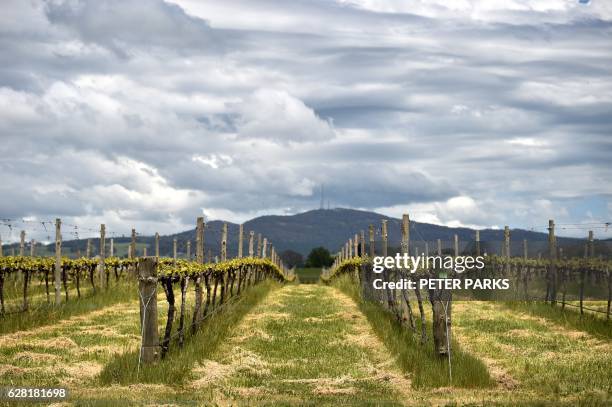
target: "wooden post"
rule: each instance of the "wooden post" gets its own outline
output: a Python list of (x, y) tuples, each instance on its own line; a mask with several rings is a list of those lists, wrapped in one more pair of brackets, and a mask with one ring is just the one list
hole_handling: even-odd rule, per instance
[(505, 226), (504, 229), (504, 257), (508, 258), (512, 257), (510, 255), (510, 231), (508, 226)]
[(91, 256), (91, 239), (87, 239), (86, 244), (86, 258), (90, 258)]
[(348, 243), (347, 241), (348, 249), (348, 257), (349, 259), (353, 257), (353, 243), (352, 238), (349, 238)]
[(131, 242), (130, 246), (131, 250), (131, 253), (129, 253), (129, 258), (135, 258), (136, 256), (136, 232), (134, 228), (132, 228), (131, 233)]
[(20, 241), (19, 256), (24, 256), (25, 254), (24, 249), (25, 251), (25, 236), (26, 234), (24, 230), (22, 230), (20, 234)]
[(226, 261), (227, 259), (227, 223), (224, 223), (222, 227), (222, 231), (221, 252), (221, 261)]
[(151, 363), (159, 359), (160, 351), (158, 331), (157, 292), (157, 260), (155, 257), (139, 258), (138, 270), (140, 302), (140, 316), (142, 337), (139, 363)]
[(173, 258), (176, 262), (177, 258), (177, 238), (174, 238), (173, 241)]
[(249, 257), (253, 257), (254, 255), (254, 231), (250, 231), (249, 234), (249, 242), (248, 251)]
[(375, 255), (375, 245), (374, 230), (374, 226), (370, 224), (369, 227), (369, 249), (370, 257), (374, 257)]
[(61, 219), (57, 218), (56, 221), (55, 251), (55, 260), (54, 277), (55, 299), (55, 304), (58, 305), (61, 303), (61, 277), (62, 271), (61, 248), (62, 241), (61, 236)]
[(200, 264), (204, 263), (204, 217), (197, 217), (196, 236), (196, 262)]
[(261, 256), (262, 258), (266, 258), (267, 254), (267, 245), (268, 243), (267, 238), (264, 238), (263, 241), (263, 246)]
[(30, 245), (30, 257), (34, 257), (35, 255), (35, 247), (36, 243), (34, 239), (32, 239)]
[(188, 240), (186, 244), (186, 257), (188, 261), (191, 261), (191, 241)]
[(363, 230), (361, 230), (361, 235), (360, 240), (361, 250), (360, 252), (362, 257), (364, 257), (366, 256), (365, 251), (365, 231)]
[(408, 214), (403, 214), (401, 228), (401, 233), (402, 237), (401, 244), (401, 248), (402, 254), (406, 253), (406, 255), (410, 253), (409, 249), (410, 243), (410, 234), (409, 230), (410, 222)]
[(528, 259), (528, 246), (527, 239), (523, 239), (523, 259), (526, 260)]
[(258, 232), (257, 239), (257, 248), (256, 257), (260, 257), (261, 256), (261, 252), (262, 246), (261, 247), (262, 241), (262, 235), (259, 233)]
[(551, 304), (556, 304), (557, 275), (555, 265), (555, 263), (557, 256), (556, 240), (554, 230), (554, 220), (549, 220), (549, 225), (548, 229), (549, 233), (549, 258), (550, 262), (549, 271), (549, 281), (548, 298), (551, 302)]
[(387, 257), (388, 253), (388, 249), (387, 245), (388, 241), (387, 230), (387, 220), (385, 219), (383, 220), (382, 221), (382, 256)]
[(589, 231), (588, 234), (588, 245), (589, 249), (588, 251), (588, 255), (590, 258), (594, 258), (595, 253), (594, 252), (594, 236), (593, 231)]
[(359, 235), (355, 233), (353, 242), (354, 246), (354, 257), (358, 257), (359, 253), (358, 254), (359, 248)]
[(458, 236), (456, 233), (454, 236), (454, 256), (457, 257), (459, 256), (459, 243)]
[(480, 256), (481, 249), (480, 246), (480, 234), (479, 230), (476, 230), (475, 234), (476, 250), (476, 256)]
[(109, 253), (110, 257), (113, 257), (114, 255), (114, 240), (112, 237), (110, 240), (110, 244)]
[(441, 239), (437, 239), (437, 255), (440, 256), (442, 255), (442, 250)]
[(155, 257), (158, 258), (159, 258), (159, 233), (156, 232), (155, 235)]
[(243, 256), (243, 233), (244, 235), (243, 228), (243, 224), (240, 224), (239, 227), (238, 246), (238, 258), (242, 258)]
[(105, 224), (100, 224), (100, 241), (99, 252), (100, 250), (99, 259), (99, 269), (98, 274), (100, 282), (100, 286), (102, 289), (105, 285), (105, 278), (104, 280), (105, 272), (105, 256), (106, 252), (105, 245)]
[[(195, 309), (192, 317), (191, 330), (194, 334), (202, 318), (202, 304), (203, 300), (202, 279), (202, 275), (197, 275), (194, 282), (195, 292)], [(204, 249), (204, 230), (205, 226), (203, 217), (198, 217), (196, 221), (196, 262), (199, 264), (204, 264), (205, 260)], [(186, 289), (186, 280), (185, 283), (185, 287), (181, 287)]]
[(145, 247), (147, 246), (143, 247), (143, 257), (147, 257), (148, 251), (147, 252), (147, 247)]

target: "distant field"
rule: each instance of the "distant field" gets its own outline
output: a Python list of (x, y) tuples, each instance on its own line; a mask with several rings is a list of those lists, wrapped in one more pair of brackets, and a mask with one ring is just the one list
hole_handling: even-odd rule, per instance
[(321, 270), (320, 268), (296, 268), (296, 273), (301, 283), (315, 283), (319, 281)]

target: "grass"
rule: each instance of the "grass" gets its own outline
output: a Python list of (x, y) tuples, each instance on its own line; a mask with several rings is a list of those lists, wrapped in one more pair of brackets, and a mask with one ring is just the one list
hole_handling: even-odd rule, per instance
[(194, 370), (193, 387), (199, 392), (214, 394), (213, 402), (220, 404), (258, 404), (263, 403), (291, 405), (308, 403), (314, 405), (399, 405), (403, 392), (410, 392), (410, 383), (395, 366), (384, 346), (373, 334), (367, 322), (350, 298), (331, 287), (304, 284), (288, 286), (273, 293), (264, 301), (234, 330), (234, 334), (213, 354), (211, 359)]
[(321, 269), (319, 268), (296, 268), (296, 273), (301, 283), (316, 283), (320, 280)]
[[(606, 320), (604, 316), (594, 314), (587, 311), (582, 316), (578, 309), (572, 308), (566, 306), (564, 310), (561, 309), (561, 305), (552, 306), (542, 302), (519, 302), (513, 301), (504, 303), (505, 306), (512, 310), (525, 312), (545, 318), (567, 328), (571, 328), (584, 331), (598, 337), (612, 339), (612, 320)], [(594, 308), (593, 304), (588, 305)]]
[[(343, 276), (334, 280), (333, 284), (344, 292), (351, 296), (359, 305), (359, 309), (365, 314), (377, 335), (394, 355), (403, 370), (412, 374), (412, 383), (415, 388), (432, 388), (446, 386), (469, 388), (481, 388), (492, 387), (494, 383), (482, 361), (463, 351), (457, 343), (453, 340), (451, 357), (452, 381), (449, 375), (448, 359), (440, 356), (435, 353), (431, 337), (431, 326), (428, 322), (427, 332), (429, 340), (424, 344), (420, 344), (420, 337), (400, 324), (394, 316), (378, 304), (368, 301), (362, 301), (359, 297), (358, 288), (351, 280), (349, 276)], [(418, 313), (414, 316), (419, 326), (420, 320)], [(416, 329), (420, 333), (420, 326)]]
[(510, 309), (503, 305), (491, 302), (466, 301), (455, 304), (455, 331), (463, 346), (487, 360), (497, 369), (502, 371), (507, 380), (515, 382), (514, 389), (516, 394), (532, 394), (533, 400), (553, 400), (560, 403), (579, 404), (583, 402), (587, 405), (604, 405), (612, 392), (612, 383), (610, 373), (612, 369), (612, 346), (609, 340), (596, 338), (584, 332), (571, 330), (555, 320), (532, 315), (526, 310)]
[(79, 300), (74, 293), (68, 302), (62, 302), (58, 307), (52, 303), (40, 302), (33, 304), (28, 312), (17, 312), (0, 316), (0, 334), (4, 334), (55, 323), (63, 319), (78, 315), (87, 313), (107, 306), (127, 301), (131, 301), (137, 298), (136, 285), (128, 283), (121, 283), (106, 290), (101, 291), (94, 295), (91, 291), (85, 291)]
[[(208, 357), (224, 339), (235, 324), (239, 321), (272, 289), (277, 288), (278, 284), (271, 282), (265, 282), (250, 289), (236, 301), (225, 306), (222, 311), (216, 313), (206, 319), (202, 326), (194, 336), (187, 335), (184, 347), (180, 350), (176, 344), (172, 342), (170, 351), (165, 359), (145, 368), (138, 369), (138, 349), (124, 352), (112, 359), (104, 368), (100, 375), (100, 385), (116, 384), (147, 383), (182, 384), (187, 379), (194, 364)], [(165, 314), (160, 313), (159, 325), (165, 323)], [(191, 321), (190, 315), (186, 315), (186, 321)]]

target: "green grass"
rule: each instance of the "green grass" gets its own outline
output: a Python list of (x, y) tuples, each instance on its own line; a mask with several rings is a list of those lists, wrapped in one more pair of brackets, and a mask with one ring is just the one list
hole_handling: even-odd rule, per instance
[(505, 306), (513, 310), (527, 312), (547, 319), (567, 328), (571, 328), (587, 332), (598, 337), (612, 339), (612, 320), (606, 320), (604, 315), (603, 317), (587, 312), (581, 316), (579, 310), (566, 306), (563, 311), (560, 304), (554, 306), (541, 302), (518, 302), (514, 301), (504, 303)]
[[(273, 293), (253, 310), (250, 316), (235, 330), (234, 335), (211, 357), (217, 365), (230, 372), (223, 380), (203, 386), (199, 391), (219, 394), (230, 404), (253, 404), (268, 403), (276, 405), (294, 405), (306, 403), (314, 405), (398, 405), (401, 398), (396, 379), (403, 383), (403, 390), (410, 391), (410, 384), (393, 365), (384, 347), (373, 335), (367, 322), (350, 299), (331, 287), (319, 285), (292, 285)], [(197, 381), (211, 369), (205, 366), (193, 377)]]
[(29, 311), (12, 313), (0, 316), (0, 334), (10, 333), (31, 328), (55, 323), (60, 320), (74, 316), (83, 314), (111, 305), (121, 302), (132, 301), (138, 298), (136, 285), (124, 282), (105, 290), (100, 291), (94, 295), (92, 291), (87, 291), (80, 299), (76, 297), (76, 293), (73, 292), (68, 302), (64, 301), (65, 297), (62, 295), (62, 302), (58, 307), (52, 303), (40, 302), (32, 306)]
[[(138, 368), (139, 350), (129, 350), (118, 355), (106, 365), (100, 375), (99, 380), (101, 385), (115, 384), (148, 383), (181, 384), (188, 378), (193, 365), (211, 355), (228, 334), (234, 325), (242, 319), (270, 290), (278, 287), (278, 283), (267, 281), (247, 290), (241, 297), (206, 319), (194, 336), (187, 335), (185, 343), (181, 350), (174, 341), (170, 347), (170, 351), (164, 360), (148, 366)], [(165, 322), (165, 315), (160, 313), (160, 325)], [(191, 315), (187, 315), (186, 321), (191, 321)]]
[(584, 332), (571, 330), (552, 319), (533, 315), (521, 309), (512, 309), (499, 303), (467, 301), (456, 305), (455, 331), (465, 345), (480, 356), (496, 361), (497, 366), (505, 370), (517, 383), (515, 391), (521, 394), (532, 392), (537, 395), (532, 398), (542, 400), (554, 400), (573, 399), (577, 405), (579, 400), (589, 400), (588, 405), (604, 405), (612, 390), (610, 375), (612, 371), (612, 356), (609, 340), (596, 338)]
[(301, 283), (316, 283), (320, 280), (321, 269), (319, 268), (296, 268), (296, 273)]
[[(452, 382), (449, 376), (448, 362), (447, 358), (442, 358), (435, 353), (433, 344), (431, 340), (431, 326), (428, 322), (427, 330), (429, 339), (427, 343), (421, 345), (419, 336), (400, 324), (394, 316), (377, 303), (361, 300), (359, 294), (357, 285), (346, 275), (333, 280), (333, 285), (349, 295), (359, 304), (359, 309), (365, 314), (377, 335), (394, 355), (398, 363), (404, 371), (412, 373), (412, 383), (415, 388), (431, 388), (449, 386), (468, 388), (486, 388), (494, 385), (485, 365), (478, 359), (468, 353), (464, 352), (454, 340), (451, 349)], [(420, 325), (418, 313), (415, 318)], [(417, 332), (420, 332), (420, 326), (417, 326)]]

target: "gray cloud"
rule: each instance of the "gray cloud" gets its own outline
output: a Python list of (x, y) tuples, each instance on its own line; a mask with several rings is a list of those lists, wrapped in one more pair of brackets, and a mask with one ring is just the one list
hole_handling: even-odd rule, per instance
[(319, 185), (324, 184), (332, 205), (381, 210), (392, 215), (411, 210), (413, 218), (454, 225), (527, 227), (552, 217), (560, 221), (611, 220), (612, 172), (610, 167), (612, 92), (612, 46), (607, 39), (612, 31), (612, 9), (600, 1), (583, 8), (565, 1), (508, 3), (474, 0), (454, 10), (441, 1), (406, 2), (390, 0), (316, 1), (176, 1), (59, 0), (28, 2), (9, 0), (0, 19), (0, 169), (5, 180), (0, 187), (2, 217), (64, 218), (90, 227), (104, 221), (123, 234), (131, 224), (166, 233), (190, 226), (198, 214), (238, 221), (263, 213), (291, 213), (319, 206)]

